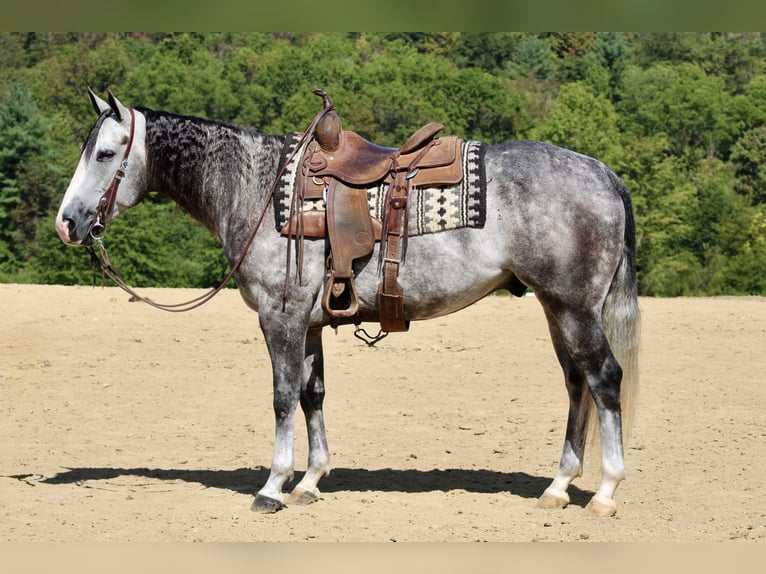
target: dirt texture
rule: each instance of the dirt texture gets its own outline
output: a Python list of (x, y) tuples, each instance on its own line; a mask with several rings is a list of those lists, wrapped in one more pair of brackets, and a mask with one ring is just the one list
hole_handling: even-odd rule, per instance
[[(334, 471), (320, 482), (321, 500), (309, 506), (292, 506), (270, 516), (250, 512), (251, 499), (267, 477), (274, 442), (270, 363), (255, 313), (248, 310), (235, 291), (229, 289), (198, 311), (170, 315), (136, 302), (115, 288), (0, 285), (3, 319), (0, 341), (0, 541), (107, 541), (766, 541), (766, 298), (643, 299), (641, 385), (626, 453), (628, 476), (617, 491), (618, 514), (612, 518), (597, 518), (583, 508), (598, 486), (600, 464), (591, 447), (584, 472), (571, 488), (572, 503), (564, 510), (543, 510), (535, 504), (557, 469), (563, 438), (568, 400), (540, 306), (533, 297), (492, 296), (457, 314), (413, 325), (408, 333), (391, 335), (372, 349), (354, 338), (351, 326), (324, 333), (327, 391), (325, 414)], [(296, 432), (296, 480), (305, 469), (307, 453), (304, 419), (298, 417)], [(157, 301), (180, 302), (198, 291), (146, 290)]]

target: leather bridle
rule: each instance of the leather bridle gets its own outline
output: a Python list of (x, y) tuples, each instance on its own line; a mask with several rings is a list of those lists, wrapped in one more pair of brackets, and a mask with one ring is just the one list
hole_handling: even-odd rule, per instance
[(94, 241), (100, 241), (104, 236), (106, 228), (106, 218), (113, 209), (120, 184), (125, 175), (125, 171), (128, 166), (128, 159), (133, 145), (135, 129), (135, 114), (133, 108), (129, 108), (131, 120), (127, 145), (122, 159), (118, 167), (108, 188), (100, 198), (95, 212), (93, 220), (88, 231), (88, 236)]

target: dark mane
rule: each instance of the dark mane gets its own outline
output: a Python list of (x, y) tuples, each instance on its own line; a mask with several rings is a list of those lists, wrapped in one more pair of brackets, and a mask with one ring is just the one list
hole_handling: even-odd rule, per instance
[(188, 122), (188, 124), (204, 127), (217, 127), (232, 130), (243, 133), (258, 133), (256, 129), (241, 126), (221, 120), (205, 118), (197, 116), (174, 113), (161, 110), (156, 110), (143, 106), (136, 106), (135, 110), (146, 116), (158, 120), (166, 118), (172, 118), (176, 121)]
[(285, 136), (265, 135), (252, 128), (244, 127), (221, 121), (139, 107), (135, 110), (146, 118), (146, 147), (148, 171), (153, 176), (148, 183), (150, 191), (159, 191), (172, 199), (215, 234), (218, 224), (228, 211), (250, 212), (254, 209), (251, 189), (267, 189), (272, 183), (277, 167)]

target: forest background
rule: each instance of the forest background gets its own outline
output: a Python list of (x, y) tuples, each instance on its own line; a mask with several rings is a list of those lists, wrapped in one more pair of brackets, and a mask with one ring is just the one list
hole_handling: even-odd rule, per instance
[[(493, 143), (527, 138), (547, 141), (601, 159), (623, 178), (631, 193), (636, 214), (640, 294), (647, 296), (766, 294), (766, 33), (299, 33), (30, 33), (0, 32), (0, 282), (90, 284), (94, 280), (87, 252), (65, 247), (54, 233), (54, 215), (78, 160), (79, 149), (95, 119), (86, 94), (87, 85), (101, 95), (110, 88), (124, 103), (217, 119), (277, 134), (303, 129), (319, 108), (311, 89), (322, 86), (329, 92), (347, 127), (377, 143), (396, 147), (427, 121), (440, 121), (449, 133)], [(120, 217), (109, 228), (110, 257), (129, 283), (136, 286), (209, 287), (219, 282), (228, 267), (218, 245), (206, 231), (160, 194), (151, 194), (142, 204)]]

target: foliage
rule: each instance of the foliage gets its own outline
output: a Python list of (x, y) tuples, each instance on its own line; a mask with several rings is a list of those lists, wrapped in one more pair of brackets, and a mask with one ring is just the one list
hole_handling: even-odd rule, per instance
[(28, 240), (33, 237), (37, 222), (47, 211), (53, 199), (51, 190), (62, 183), (51, 141), (45, 137), (52, 129), (52, 122), (42, 115), (26, 88), (20, 84), (14, 84), (4, 98), (0, 98), (0, 272), (7, 273), (18, 271), (21, 266)]
[(644, 69), (633, 66), (627, 70), (620, 111), (623, 117), (626, 131), (631, 134), (642, 135), (663, 134), (672, 138), (674, 154), (687, 157), (692, 160), (704, 157), (718, 157), (726, 155), (729, 147), (735, 138), (736, 123), (728, 112), (732, 107), (732, 97), (724, 88), (723, 77), (707, 75), (699, 63), (666, 64), (660, 63)]
[[(85, 93), (86, 85), (101, 93), (110, 88), (125, 102), (252, 126), (270, 134), (302, 129), (318, 109), (315, 87), (328, 89), (346, 125), (382, 145), (397, 145), (428, 120), (445, 123), (445, 131), (492, 143), (525, 138), (541, 139), (591, 155), (607, 163), (624, 179), (632, 195), (636, 214), (640, 293), (658, 296), (766, 293), (766, 38), (758, 33), (519, 33), (98, 33), (0, 33), (0, 281), (91, 284), (93, 277), (87, 252), (62, 246), (53, 229), (53, 216), (77, 161), (78, 150), (95, 118)], [(226, 265), (219, 246), (199, 225), (162, 197), (152, 193), (142, 204), (113, 222), (106, 240), (111, 257), (132, 285), (209, 287), (225, 275)]]
[(579, 81), (563, 85), (545, 121), (532, 130), (532, 136), (536, 139), (547, 141), (602, 160), (610, 165), (619, 153), (619, 134), (617, 126), (617, 115), (611, 103), (606, 99), (593, 93), (589, 87)]
[(737, 190), (752, 203), (766, 203), (766, 125), (762, 125), (743, 133), (737, 142), (733, 147), (730, 159), (735, 168), (737, 177), (736, 184)]

